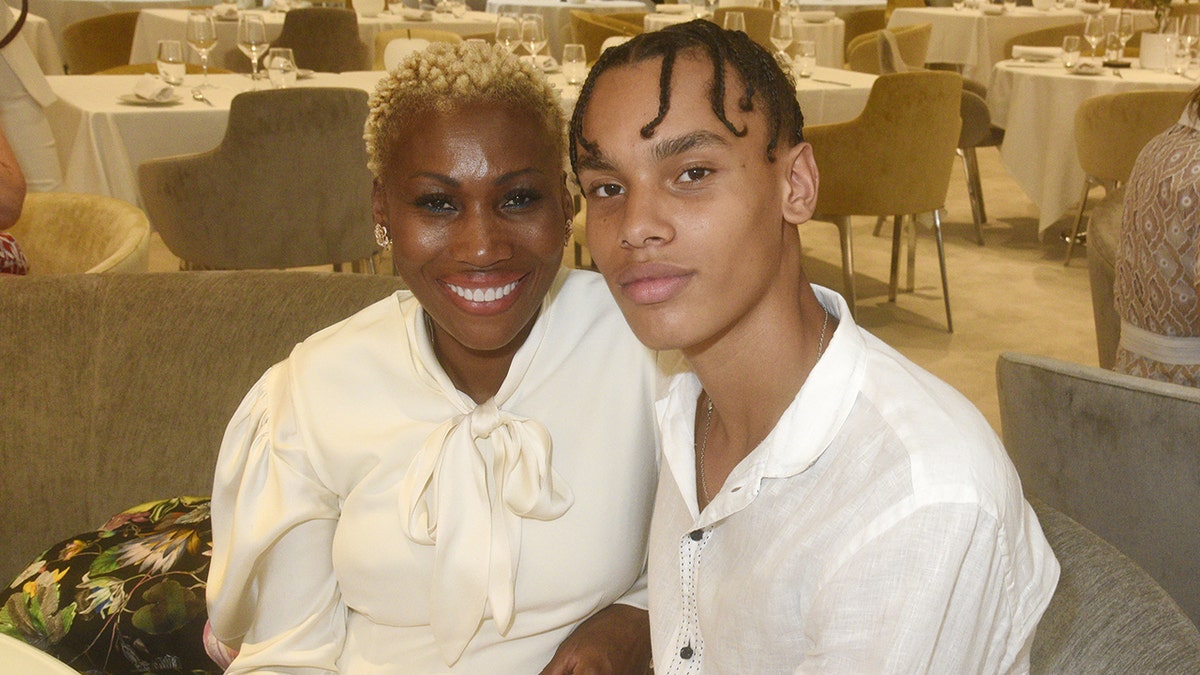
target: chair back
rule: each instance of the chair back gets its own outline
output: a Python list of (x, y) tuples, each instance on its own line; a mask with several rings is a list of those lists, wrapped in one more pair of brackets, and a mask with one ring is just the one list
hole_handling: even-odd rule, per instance
[(1174, 601), (1141, 567), (1099, 537), (1064, 514), (1034, 498), (1029, 499), (1060, 565), (1060, 577), (1054, 595), (1038, 626), (1031, 649), (1030, 672), (1034, 674), (1053, 673), (1200, 673), (1200, 633)]
[(1148, 90), (1103, 95), (1084, 100), (1075, 113), (1075, 140), (1080, 165), (1088, 175), (1107, 184), (1127, 182), (1138, 155), (1149, 140), (1171, 126), (1178, 120), (1191, 93), (1187, 91)]
[[(1003, 440), (1027, 492), (1092, 530), (1138, 563), (1170, 594), (1194, 623), (1200, 621), (1200, 576), (1196, 562), (1200, 556), (1200, 529), (1196, 525), (1200, 500), (1200, 390), (1037, 356), (1004, 352), (996, 365)], [(1151, 672), (1125, 669), (1094, 672)]]
[(370, 68), (366, 47), (360, 39), (357, 23), (357, 15), (353, 10), (333, 7), (309, 7), (290, 10), (285, 16), (280, 36), (272, 43), (272, 47), (287, 47), (292, 48), (297, 66), (320, 72), (340, 73), (345, 71), (366, 70)]
[(426, 28), (411, 28), (409, 31), (409, 37), (415, 39), (421, 39), (430, 42), (442, 42), (456, 44), (463, 42), (464, 38), (460, 35), (451, 31)]
[(844, 22), (844, 55), (848, 53), (848, 47), (859, 35), (886, 28), (885, 9), (881, 8), (855, 9), (842, 17)]
[(333, 264), (369, 259), (378, 248), (374, 240), (371, 207), (372, 177), (368, 169), (362, 132), (367, 112), (367, 92), (348, 88), (301, 87), (240, 93), (233, 98), (226, 133), (218, 148), (201, 154), (152, 160), (139, 166), (139, 182), (147, 213), (166, 246), (189, 267), (216, 269), (274, 269)]
[(372, 70), (389, 70), (385, 65), (384, 55), (388, 45), (391, 41), (399, 39), (410, 39), (409, 28), (399, 28), (397, 29), (389, 29), (381, 31), (375, 35), (374, 40), (373, 61)]
[(1002, 54), (1007, 58), (1012, 58), (1012, 46), (1027, 46), (1060, 47), (1064, 37), (1071, 35), (1081, 35), (1084, 27), (1084, 21), (1050, 27), (1019, 34), (1007, 40)]
[(770, 40), (770, 33), (772, 18), (775, 14), (774, 10), (756, 6), (744, 7), (733, 7), (719, 6), (714, 12), (712, 20), (719, 26), (724, 26), (724, 16), (730, 12), (739, 12), (744, 15), (747, 35), (755, 42), (774, 54), (776, 50)]
[(430, 41), (424, 39), (404, 38), (399, 39), (394, 39), (388, 43), (383, 55), (384, 69), (390, 72), (396, 68), (403, 59), (414, 53), (424, 50), (430, 45)]
[[(910, 69), (923, 69), (932, 33), (932, 23), (924, 23), (887, 29), (894, 37), (894, 47), (898, 52), (903, 63)], [(855, 38), (847, 47), (847, 66), (853, 71), (877, 74), (881, 74), (880, 63), (880, 47), (881, 31), (871, 31)]]
[(636, 30), (644, 30), (644, 20), (647, 12), (642, 11), (638, 12), (625, 12), (607, 13), (603, 15), (610, 20), (621, 21), (626, 23)]
[(91, 74), (101, 70), (129, 63), (135, 29), (139, 12), (133, 11), (103, 15), (75, 22), (65, 27), (62, 32), (63, 55), (69, 74)]
[(925, 0), (887, 0), (885, 10), (885, 25), (896, 8), (919, 7), (926, 7)]
[(960, 131), (961, 75), (944, 71), (916, 71), (881, 75), (875, 82), (859, 118), (842, 123), (813, 126), (804, 132), (811, 145), (821, 177), (816, 210), (822, 214), (855, 215), (878, 215), (913, 214), (935, 210), (943, 205), (948, 187)]
[(634, 27), (627, 22), (612, 20), (602, 15), (582, 10), (570, 10), (570, 24), (574, 42), (584, 44), (589, 64), (594, 63), (602, 51), (602, 46), (607, 38), (614, 37), (622, 37), (631, 38), (644, 32), (641, 28)]
[(19, 242), (29, 263), (30, 275), (116, 272), (147, 272), (150, 228), (146, 214), (134, 205), (108, 196), (88, 194), (30, 192), (26, 196), (20, 218), (8, 232)]

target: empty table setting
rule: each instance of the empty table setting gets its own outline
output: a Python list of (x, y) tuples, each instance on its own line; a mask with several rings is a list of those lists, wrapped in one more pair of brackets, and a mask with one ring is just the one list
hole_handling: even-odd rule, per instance
[[(213, 5), (215, 0), (29, 0), (30, 13), (45, 19), (60, 50), (62, 49), (61, 38), (64, 27), (81, 20), (121, 12), (137, 11), (150, 8), (174, 7), (181, 8)], [(10, 5), (20, 7), (20, 0), (9, 0)]]
[[(831, 11), (825, 10), (793, 11), (793, 41), (805, 40), (814, 42), (816, 49), (816, 63), (821, 66), (840, 68), (844, 62), (844, 45), (845, 23)], [(643, 20), (645, 31), (649, 32), (661, 29), (669, 25), (693, 20), (696, 16), (694, 12), (689, 10), (687, 4), (681, 5), (657, 5), (657, 11), (647, 13)], [(684, 11), (669, 9), (674, 7), (683, 8)]]
[[(375, 35), (386, 30), (404, 28), (428, 28), (447, 31), (463, 35), (495, 32), (497, 16), (485, 12), (469, 11), (459, 18), (449, 13), (411, 10), (406, 9), (397, 14), (386, 11), (374, 16), (357, 16), (360, 38), (366, 46), (368, 59), (373, 59)], [(157, 42), (162, 39), (185, 40), (188, 9), (153, 9), (141, 11), (135, 30), (130, 59), (130, 63), (145, 63), (154, 61)], [(210, 54), (210, 65), (223, 68), (227, 54), (238, 51), (236, 39), (238, 21), (218, 18), (215, 22), (217, 33), (217, 44)], [(285, 13), (257, 10), (249, 12), (263, 16), (269, 42), (276, 40), (282, 30)], [(200, 63), (194, 53), (189, 57), (192, 63)]]
[(993, 124), (1006, 130), (1001, 150), (1002, 161), (1015, 180), (1039, 209), (1039, 231), (1042, 235), (1077, 202), (1086, 176), (1077, 159), (1074, 130), (1075, 111), (1085, 99), (1105, 94), (1146, 89), (1168, 89), (1189, 90), (1197, 86), (1197, 82), (1189, 77), (1141, 68), (1135, 58), (1128, 68), (1077, 68), (1069, 70), (1056, 60), (1041, 63), (1015, 60), (1003, 61), (995, 66), (988, 92), (988, 104)]
[(600, 14), (635, 12), (644, 12), (653, 7), (653, 2), (638, 0), (572, 0), (568, 2), (561, 0), (487, 0), (486, 9), (491, 14), (512, 14), (535, 13), (543, 17), (550, 54), (560, 54), (564, 43), (570, 42), (570, 12), (575, 9)]
[[(889, 28), (928, 23), (933, 25), (926, 59), (926, 63), (949, 63), (961, 66), (964, 77), (986, 82), (994, 64), (1009, 57), (1004, 52), (1007, 42), (1018, 35), (1045, 28), (1084, 22), (1087, 14), (1074, 8), (1038, 10), (1032, 7), (1016, 7), (1009, 10), (1002, 5), (980, 0), (977, 8), (929, 7), (903, 7), (895, 9), (888, 22)], [(1126, 10), (1133, 14), (1135, 31), (1154, 26), (1153, 11)], [(1121, 10), (1109, 9), (1108, 14), (1115, 16)], [(981, 7), (995, 7), (986, 11), (999, 13), (986, 13)]]

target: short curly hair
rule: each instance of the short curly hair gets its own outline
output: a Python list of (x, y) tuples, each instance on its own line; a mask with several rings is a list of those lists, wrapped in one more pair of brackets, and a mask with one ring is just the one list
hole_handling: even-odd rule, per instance
[(557, 91), (528, 64), (510, 55), (503, 46), (438, 42), (407, 57), (378, 84), (372, 97), (364, 132), (370, 170), (377, 179), (383, 176), (393, 161), (398, 139), (415, 115), (432, 110), (446, 112), (460, 106), (482, 103), (510, 104), (528, 112), (539, 121), (560, 157), (565, 154), (565, 124)]

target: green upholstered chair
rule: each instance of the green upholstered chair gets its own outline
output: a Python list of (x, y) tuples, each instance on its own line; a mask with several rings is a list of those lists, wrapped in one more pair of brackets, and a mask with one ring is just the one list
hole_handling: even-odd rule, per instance
[(772, 53), (777, 51), (770, 40), (770, 33), (772, 18), (775, 14), (775, 10), (759, 7), (719, 7), (714, 10), (712, 21), (719, 26), (724, 26), (724, 16), (730, 12), (740, 12), (744, 16), (747, 34), (752, 40)]
[(139, 167), (139, 182), (146, 211), (167, 248), (180, 259), (184, 269), (275, 269), (347, 263), (370, 268), (376, 249), (371, 216), (371, 183), (362, 131), (367, 113), (367, 93), (358, 89), (307, 87), (246, 92), (233, 97), (225, 136), (215, 149), (199, 154), (150, 160)]
[(633, 37), (642, 33), (642, 28), (634, 26), (628, 22), (610, 19), (606, 16), (582, 10), (570, 10), (570, 24), (574, 42), (584, 45), (589, 65), (594, 63), (600, 54), (605, 40), (611, 37)]
[(62, 33), (63, 54), (69, 74), (91, 74), (104, 69), (129, 63), (135, 29), (139, 12), (133, 11), (103, 15), (75, 22), (65, 27)]
[(32, 275), (147, 271), (150, 228), (145, 212), (133, 205), (108, 196), (70, 193), (31, 193), (27, 194), (20, 218), (8, 232), (19, 242), (28, 261)]
[[(915, 69), (923, 68), (932, 32), (932, 24), (917, 24), (890, 29), (893, 34), (903, 62), (909, 67)], [(881, 31), (873, 31), (859, 35), (846, 45), (847, 68), (855, 71), (880, 75), (880, 57), (879, 40)]]
[[(338, 73), (348, 71), (369, 70), (371, 66), (366, 46), (360, 39), (357, 23), (357, 15), (353, 10), (336, 7), (307, 7), (290, 10), (285, 16), (281, 33), (271, 46), (292, 48), (297, 67), (316, 71)], [(249, 60), (239, 51), (232, 51), (226, 58), (225, 67), (238, 72), (250, 72)]]

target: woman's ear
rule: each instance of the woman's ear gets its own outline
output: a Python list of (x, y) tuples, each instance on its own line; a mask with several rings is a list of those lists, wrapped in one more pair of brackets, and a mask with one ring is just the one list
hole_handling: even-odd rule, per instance
[(786, 170), (783, 198), (783, 217), (789, 224), (798, 225), (810, 219), (815, 211), (819, 181), (818, 171), (810, 144), (802, 142), (789, 149), (781, 159)]
[(387, 218), (387, 198), (386, 193), (381, 183), (381, 179), (377, 178), (373, 181), (372, 200), (372, 218), (374, 223), (381, 224), (390, 231), (390, 225)]

